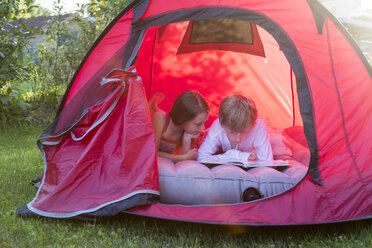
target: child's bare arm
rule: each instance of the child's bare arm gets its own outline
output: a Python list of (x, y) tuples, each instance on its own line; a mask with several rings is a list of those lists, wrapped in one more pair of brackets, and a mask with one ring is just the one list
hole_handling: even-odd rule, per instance
[(185, 160), (196, 160), (197, 156), (197, 152), (196, 149), (190, 149), (183, 154), (173, 154), (160, 151), (159, 150), (160, 142), (162, 133), (164, 128), (166, 124), (166, 117), (165, 113), (161, 111), (158, 111), (153, 114), (152, 121), (152, 123), (155, 135), (156, 141), (156, 145), (157, 155), (161, 157), (167, 158), (173, 161), (173, 162), (177, 162)]
[(165, 113), (161, 111), (158, 111), (154, 113), (152, 117), (152, 125), (153, 127), (156, 140), (156, 148), (158, 152), (162, 133), (164, 128), (166, 124), (166, 117)]
[(182, 152), (184, 154), (185, 154), (189, 151), (190, 151), (193, 140), (197, 138), (198, 135), (196, 135), (188, 133), (185, 132), (183, 135)]

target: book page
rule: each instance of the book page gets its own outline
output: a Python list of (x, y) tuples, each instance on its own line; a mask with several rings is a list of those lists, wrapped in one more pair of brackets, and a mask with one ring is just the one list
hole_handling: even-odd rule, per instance
[(217, 162), (201, 161), (199, 162), (205, 165), (231, 165), (240, 166), (245, 168), (256, 167), (261, 167), (280, 166), (290, 166), (289, 161), (285, 160), (271, 160), (267, 161), (248, 161), (244, 163), (237, 161), (221, 161)]
[(274, 166), (290, 166), (289, 161), (285, 160), (271, 160), (267, 161), (249, 161), (245, 163), (244, 163), (243, 167), (247, 168), (250, 167), (257, 167)]

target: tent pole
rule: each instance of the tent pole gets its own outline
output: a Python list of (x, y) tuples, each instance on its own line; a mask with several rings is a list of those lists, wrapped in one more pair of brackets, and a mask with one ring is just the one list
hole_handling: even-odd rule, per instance
[(155, 33), (153, 38), (153, 42), (151, 58), (150, 75), (149, 89), (148, 92), (147, 98), (150, 99), (151, 90), (152, 86), (153, 67), (154, 54), (155, 46), (157, 38), (158, 30), (157, 30), (153, 33)]
[(295, 110), (294, 95), (293, 74), (292, 68), (290, 65), (290, 74), (291, 88), (292, 104), (292, 126), (295, 126), (296, 122), (295, 117)]

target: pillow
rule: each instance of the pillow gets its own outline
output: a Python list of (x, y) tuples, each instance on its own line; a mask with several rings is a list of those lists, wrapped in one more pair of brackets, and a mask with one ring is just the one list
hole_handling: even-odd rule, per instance
[(264, 122), (266, 126), (267, 131), (270, 138), (271, 145), (274, 159), (292, 158), (292, 152), (290, 148), (290, 142), (288, 142), (282, 131), (277, 129), (271, 125), (269, 121), (264, 119), (262, 119)]
[(293, 159), (297, 161), (306, 166), (308, 166), (310, 162), (310, 152), (308, 148), (302, 145), (287, 135), (286, 139), (291, 143), (290, 147), (293, 155), (292, 156)]
[(284, 131), (287, 135), (300, 144), (307, 148), (308, 148), (308, 146), (306, 138), (304, 134), (304, 131), (302, 126), (294, 126), (284, 129)]
[(292, 157), (292, 152), (290, 148), (290, 144), (284, 136), (280, 133), (270, 134), (270, 140), (274, 159), (279, 156), (285, 156)]

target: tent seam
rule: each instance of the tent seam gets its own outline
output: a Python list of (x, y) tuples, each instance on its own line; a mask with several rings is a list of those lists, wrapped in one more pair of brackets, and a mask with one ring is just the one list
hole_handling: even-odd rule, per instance
[(99, 210), (111, 204), (113, 204), (127, 199), (133, 196), (140, 194), (149, 194), (160, 195), (160, 192), (156, 190), (144, 189), (140, 190), (134, 191), (118, 199), (100, 205), (96, 207), (84, 210), (76, 211), (68, 213), (62, 213), (46, 212), (33, 207), (32, 204), (33, 202), (28, 203), (27, 206), (29, 210), (39, 215), (47, 217), (64, 218), (70, 218), (78, 215), (85, 214), (98, 211)]
[(365, 191), (365, 188), (367, 188), (367, 186), (361, 174), (358, 164), (356, 160), (353, 152), (350, 145), (348, 133), (346, 127), (345, 120), (345, 116), (342, 103), (340, 92), (338, 85), (338, 82), (334, 66), (334, 62), (333, 58), (332, 47), (329, 34), (329, 21), (327, 17), (326, 22), (326, 28), (327, 38), (328, 50), (331, 63), (333, 82), (334, 80), (335, 89), (336, 89), (340, 112), (342, 120), (342, 125), (348, 150), (352, 160), (355, 170), (356, 170), (359, 177), (362, 185), (363, 185), (362, 190), (364, 194), (368, 195), (368, 192)]
[(327, 18), (326, 23), (327, 38), (328, 50), (330, 59), (332, 66), (331, 65), (332, 71), (332, 75), (335, 86), (335, 87), (337, 94), (340, 111), (340, 112), (342, 119), (342, 125), (345, 136), (346, 141), (349, 153), (352, 159), (355, 169), (356, 169), (361, 180), (363, 179), (359, 170), (357, 162), (351, 149), (347, 129), (346, 131), (345, 117), (340, 92), (338, 85), (338, 82), (334, 67), (334, 63), (332, 51), (331, 47), (332, 47), (330, 40), (329, 33), (328, 24), (328, 20)]

